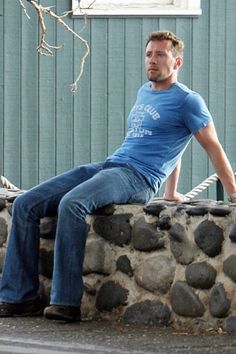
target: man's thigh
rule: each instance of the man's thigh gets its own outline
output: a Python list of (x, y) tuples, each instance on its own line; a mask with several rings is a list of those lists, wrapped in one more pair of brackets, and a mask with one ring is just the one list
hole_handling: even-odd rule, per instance
[(36, 186), (25, 192), (19, 197), (21, 205), (24, 205), (26, 209), (30, 210), (34, 209), (39, 218), (40, 217), (48, 216), (56, 214), (59, 203), (63, 196), (72, 190), (72, 189), (88, 180), (101, 170), (102, 166), (102, 163), (94, 163), (92, 164), (82, 165), (74, 168), (61, 174), (51, 178), (41, 183)]
[[(124, 167), (115, 167), (101, 170), (91, 178), (78, 186), (77, 186), (66, 195), (66, 198), (76, 200), (85, 206), (89, 213), (91, 213), (98, 208), (110, 204), (123, 204), (128, 203), (132, 198), (132, 202), (142, 202), (144, 203), (152, 197), (153, 193), (152, 189), (145, 180), (131, 169)], [(137, 195), (137, 200), (135, 200), (135, 195)]]

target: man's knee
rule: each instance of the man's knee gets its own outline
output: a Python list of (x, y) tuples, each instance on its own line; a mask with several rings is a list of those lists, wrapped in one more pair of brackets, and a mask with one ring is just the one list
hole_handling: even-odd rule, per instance
[(85, 219), (86, 215), (90, 212), (86, 205), (86, 201), (82, 199), (73, 197), (68, 192), (61, 200), (59, 204), (58, 211), (58, 215), (61, 216), (59, 217), (72, 215), (80, 219)]
[(12, 208), (12, 213), (13, 217), (16, 217), (21, 218), (22, 222), (24, 220), (30, 220), (34, 222), (38, 222), (40, 218), (40, 213), (36, 211), (35, 205), (37, 204), (37, 200), (32, 196), (30, 192), (24, 192), (24, 193), (16, 198), (13, 203)]
[(30, 209), (30, 201), (28, 196), (28, 192), (26, 192), (16, 198), (13, 203), (12, 205), (12, 209), (13, 213), (18, 210), (22, 210), (26, 211)]

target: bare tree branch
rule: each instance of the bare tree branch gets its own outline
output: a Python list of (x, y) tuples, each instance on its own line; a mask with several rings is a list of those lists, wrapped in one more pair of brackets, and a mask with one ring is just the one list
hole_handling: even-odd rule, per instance
[[(38, 53), (42, 55), (51, 56), (53, 55), (53, 49), (56, 50), (61, 49), (64, 45), (58, 46), (53, 46), (48, 44), (45, 39), (47, 34), (47, 29), (45, 24), (44, 15), (45, 14), (51, 17), (56, 21), (62, 25), (65, 29), (71, 33), (82, 42), (85, 46), (85, 52), (81, 60), (80, 69), (79, 73), (74, 81), (71, 85), (71, 90), (74, 94), (76, 92), (78, 87), (78, 83), (83, 73), (85, 61), (89, 54), (90, 50), (88, 43), (81, 35), (73, 30), (64, 20), (65, 17), (69, 15), (72, 11), (65, 12), (60, 16), (56, 14), (52, 11), (53, 6), (45, 7), (33, 0), (27, 0), (33, 7), (36, 11), (41, 29), (41, 32), (39, 44), (37, 48)], [(23, 0), (18, 0), (22, 9), (25, 13), (28, 18), (30, 18), (24, 5)], [(79, 8), (79, 3), (78, 6)]]
[(26, 15), (29, 20), (30, 18), (30, 16), (29, 16), (25, 7), (22, 0), (19, 0), (20, 5), (24, 12), (25, 12), (25, 16)]

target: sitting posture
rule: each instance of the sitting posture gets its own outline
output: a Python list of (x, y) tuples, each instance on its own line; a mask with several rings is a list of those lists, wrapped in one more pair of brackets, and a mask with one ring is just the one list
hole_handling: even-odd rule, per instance
[[(27, 316), (44, 314), (45, 318), (72, 321), (81, 320), (80, 307), (83, 291), (83, 263), (87, 233), (86, 216), (101, 207), (109, 204), (148, 203), (166, 180), (164, 199), (183, 201), (183, 196), (177, 190), (181, 157), (193, 135), (206, 151), (224, 187), (232, 202), (236, 202), (236, 189), (234, 173), (217, 136), (212, 118), (201, 96), (177, 81), (177, 74), (182, 65), (184, 44), (177, 36), (170, 32), (154, 32), (149, 35), (146, 45), (145, 62), (148, 81), (139, 89), (136, 101), (129, 115), (127, 134), (121, 146), (104, 161), (76, 167), (44, 182), (17, 197), (13, 205), (12, 225), (8, 241), (0, 289), (0, 316)], [(39, 285), (38, 270), (39, 244), (39, 224), (41, 218), (58, 214), (55, 240), (54, 261), (50, 305), (45, 308), (38, 294)]]

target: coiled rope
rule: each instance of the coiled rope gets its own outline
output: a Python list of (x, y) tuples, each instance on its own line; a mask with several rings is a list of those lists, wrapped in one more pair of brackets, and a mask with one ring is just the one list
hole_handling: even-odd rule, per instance
[(208, 188), (212, 183), (217, 181), (219, 179), (216, 173), (207, 178), (185, 195), (185, 199), (186, 198), (190, 200), (193, 199), (193, 198), (204, 190)]
[(19, 191), (20, 189), (13, 184), (3, 176), (0, 176), (0, 181), (3, 187), (7, 189), (7, 190), (14, 191)]
[[(212, 183), (217, 181), (218, 179), (218, 177), (216, 173), (207, 178), (202, 182), (185, 195), (185, 198), (189, 200), (193, 199), (193, 198), (211, 185)], [(0, 181), (3, 187), (10, 191), (13, 191), (16, 192), (21, 190), (13, 184), (3, 176), (0, 176)]]

